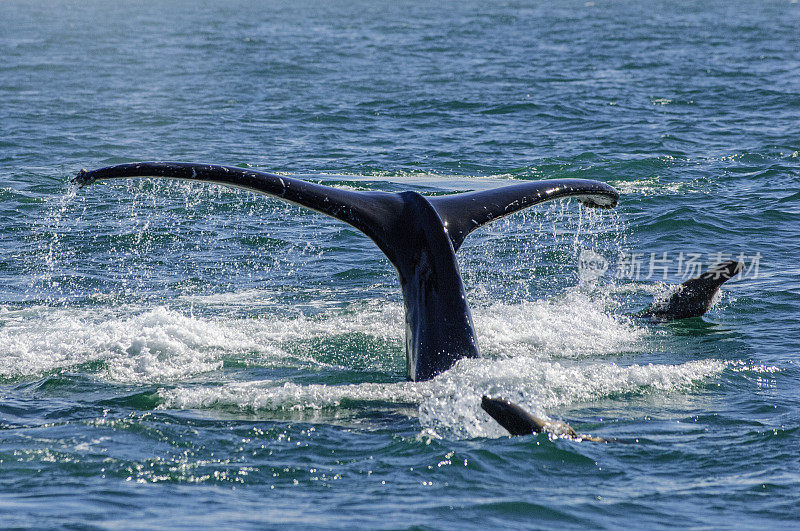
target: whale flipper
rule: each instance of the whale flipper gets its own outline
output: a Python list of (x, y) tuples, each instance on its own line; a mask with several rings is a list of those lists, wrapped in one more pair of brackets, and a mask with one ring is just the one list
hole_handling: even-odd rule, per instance
[(598, 442), (607, 442), (607, 440), (599, 437), (578, 434), (572, 427), (565, 423), (556, 421), (548, 421), (534, 416), (517, 405), (502, 399), (494, 399), (483, 395), (481, 403), (481, 407), (513, 436), (521, 436), (545, 432), (556, 436)]
[(701, 316), (707, 312), (715, 295), (723, 283), (735, 276), (743, 269), (744, 263), (732, 260), (721, 263), (697, 277), (682, 283), (675, 292), (666, 300), (653, 303), (652, 305), (636, 315), (638, 317), (648, 317), (658, 321), (667, 321)]
[(486, 412), (513, 436), (521, 436), (544, 432), (546, 429), (546, 422), (539, 418), (535, 417), (517, 405), (502, 399), (495, 399), (485, 396), (482, 396), (481, 407)]
[(479, 356), (477, 341), (455, 253), (469, 232), (492, 220), (544, 201), (573, 196), (590, 206), (611, 207), (616, 205), (618, 194), (611, 186), (595, 181), (571, 179), (530, 182), (492, 190), (427, 198), (416, 192), (348, 191), (286, 177), (240, 168), (204, 164), (161, 162), (144, 162), (118, 165), (87, 172), (83, 169), (72, 181), (83, 186), (99, 180), (132, 177), (160, 177), (216, 183), (252, 190), (310, 208), (350, 224), (371, 238), (386, 255), (397, 271), (404, 298), (406, 325), (407, 375), (412, 381), (429, 379), (448, 369), (460, 358)]

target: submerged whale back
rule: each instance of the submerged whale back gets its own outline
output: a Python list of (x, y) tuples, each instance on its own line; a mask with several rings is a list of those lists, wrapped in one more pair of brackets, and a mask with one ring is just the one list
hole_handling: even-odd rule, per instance
[(273, 175), (242, 168), (203, 164), (163, 162), (146, 162), (113, 166), (92, 171), (82, 170), (72, 182), (85, 186), (99, 180), (132, 177), (161, 177), (215, 183), (252, 190), (315, 210), (350, 224), (373, 240), (397, 270), (404, 298), (406, 327), (407, 374), (412, 381), (429, 379), (448, 369), (461, 358), (479, 356), (478, 346), (455, 253), (469, 233), (486, 223), (542, 202), (567, 197), (576, 197), (587, 206), (609, 208), (617, 204), (618, 194), (612, 187), (601, 182), (577, 179), (563, 179), (527, 182), (491, 190), (434, 197), (425, 197), (416, 192), (349, 191), (287, 177)]

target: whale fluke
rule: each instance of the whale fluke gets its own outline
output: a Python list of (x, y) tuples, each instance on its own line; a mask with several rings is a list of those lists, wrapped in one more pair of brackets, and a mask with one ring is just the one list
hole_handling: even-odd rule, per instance
[(740, 273), (745, 265), (741, 262), (732, 260), (721, 263), (697, 277), (682, 283), (675, 292), (667, 300), (655, 302), (649, 307), (637, 314), (637, 317), (647, 317), (660, 321), (667, 321), (701, 316), (707, 312), (715, 295), (723, 283)]
[(398, 274), (404, 298), (406, 325), (407, 375), (412, 381), (429, 379), (448, 369), (460, 358), (479, 356), (477, 341), (455, 253), (469, 233), (485, 223), (545, 201), (574, 196), (586, 206), (608, 208), (616, 206), (618, 194), (614, 188), (602, 182), (577, 179), (562, 179), (526, 182), (496, 189), (428, 198), (414, 191), (395, 193), (375, 191), (351, 191), (241, 168), (204, 164), (165, 162), (143, 162), (113, 166), (91, 171), (82, 170), (73, 180), (78, 186), (109, 179), (137, 177), (159, 177), (216, 183), (255, 191), (316, 210), (352, 225), (373, 240), (394, 266)]
[(573, 439), (587, 440), (595, 442), (608, 442), (600, 437), (578, 434), (572, 427), (565, 423), (557, 421), (547, 421), (532, 415), (516, 404), (500, 399), (490, 398), (484, 395), (481, 402), (481, 407), (513, 436), (521, 436), (544, 432), (561, 437), (567, 437)]
[(458, 250), (468, 234), (484, 224), (542, 202), (567, 197), (573, 197), (586, 206), (594, 208), (612, 208), (617, 205), (618, 195), (614, 189), (605, 183), (580, 179), (558, 179), (554, 180), (533, 181), (482, 191), (469, 192), (428, 198), (444, 223), (452, 242), (454, 250)]

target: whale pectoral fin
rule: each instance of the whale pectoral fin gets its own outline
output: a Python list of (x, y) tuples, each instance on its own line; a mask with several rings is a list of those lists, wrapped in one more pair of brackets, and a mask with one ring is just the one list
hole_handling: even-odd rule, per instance
[(676, 320), (701, 316), (707, 312), (715, 295), (723, 283), (740, 273), (745, 265), (741, 262), (733, 260), (721, 263), (698, 276), (682, 283), (674, 293), (665, 301), (655, 302), (636, 316), (647, 317), (660, 321)]
[(502, 399), (490, 398), (482, 395), (481, 407), (487, 413), (513, 436), (529, 435), (535, 433), (540, 433), (545, 430), (545, 422), (541, 419), (535, 417), (517, 405)]
[(521, 183), (489, 190), (433, 197), (427, 198), (439, 214), (450, 236), (455, 251), (459, 248), (468, 234), (482, 225), (518, 211), (543, 202), (562, 198), (575, 197), (584, 205), (596, 208), (612, 208), (616, 206), (619, 194), (612, 186), (597, 181), (578, 179), (556, 179)]
[(519, 406), (505, 400), (490, 398), (484, 395), (481, 402), (481, 407), (513, 436), (521, 436), (544, 432), (559, 437), (564, 437), (576, 440), (585, 440), (593, 442), (608, 442), (608, 440), (595, 436), (578, 434), (572, 427), (565, 423), (556, 421), (547, 421), (532, 415)]

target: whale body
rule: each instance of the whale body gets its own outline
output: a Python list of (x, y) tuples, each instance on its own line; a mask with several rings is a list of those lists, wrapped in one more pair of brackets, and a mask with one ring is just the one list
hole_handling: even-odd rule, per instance
[(72, 182), (82, 185), (115, 178), (158, 177), (206, 182), (248, 189), (309, 208), (350, 224), (368, 236), (385, 254), (397, 271), (405, 305), (407, 378), (414, 381), (430, 379), (449, 368), (459, 359), (479, 357), (478, 346), (462, 280), (455, 254), (468, 234), (482, 225), (528, 207), (550, 200), (573, 197), (588, 207), (609, 208), (616, 206), (619, 195), (614, 188), (602, 182), (579, 179), (560, 179), (526, 182), (484, 191), (475, 191), (429, 198), (413, 191), (394, 193), (378, 191), (349, 191), (291, 178), (236, 167), (178, 162), (143, 162), (111, 166), (91, 171), (81, 170)]

